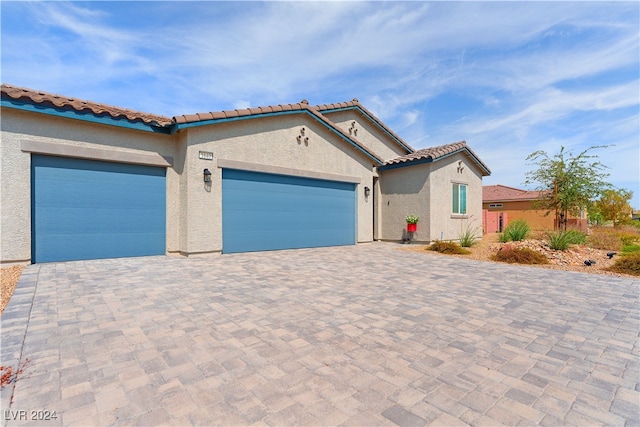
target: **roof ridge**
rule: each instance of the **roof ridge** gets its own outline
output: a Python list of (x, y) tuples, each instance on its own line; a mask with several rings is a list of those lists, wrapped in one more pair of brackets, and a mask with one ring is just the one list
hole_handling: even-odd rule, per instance
[(515, 187), (500, 184), (496, 184), (492, 186), (506, 188), (514, 190), (526, 192), (531, 191), (533, 190), (527, 190)]
[(409, 151), (413, 152), (417, 151), (412, 147), (398, 135), (381, 120), (360, 103), (358, 99), (354, 97), (351, 101), (347, 101), (338, 103), (316, 105), (315, 107), (321, 112), (328, 110), (355, 107), (360, 109), (372, 120), (387, 132)]
[(198, 121), (224, 119), (227, 118), (240, 117), (289, 111), (294, 111), (307, 109), (311, 109), (305, 99), (300, 102), (292, 104), (283, 104), (243, 108), (215, 111), (178, 115), (173, 117), (173, 122), (179, 124), (193, 123)]
[(25, 99), (32, 103), (41, 104), (50, 104), (54, 107), (61, 108), (70, 108), (77, 111), (83, 111), (88, 110), (97, 115), (102, 115), (106, 114), (114, 118), (125, 118), (130, 121), (141, 121), (147, 124), (154, 124), (160, 126), (165, 126), (171, 124), (171, 119), (165, 116), (158, 115), (92, 101), (65, 96), (43, 91), (37, 91), (29, 88), (16, 86), (3, 83), (0, 90), (3, 98), (9, 98), (15, 100)]

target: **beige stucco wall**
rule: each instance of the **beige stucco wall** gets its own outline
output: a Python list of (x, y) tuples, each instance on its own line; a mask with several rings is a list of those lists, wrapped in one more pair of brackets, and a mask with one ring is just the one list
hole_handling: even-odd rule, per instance
[[(482, 236), (482, 177), (481, 173), (470, 159), (462, 152), (433, 163), (430, 181), (432, 208), (430, 214), (430, 240), (458, 240), (461, 232), (469, 226), (473, 229), (478, 228), (478, 235)], [(452, 187), (454, 182), (467, 185), (467, 215), (452, 215)], [(462, 161), (463, 170), (458, 171), (458, 161)]]
[[(400, 241), (406, 228), (406, 215), (416, 215), (420, 217), (417, 230), (412, 237), (414, 242), (428, 242), (438, 240), (458, 240), (461, 231), (469, 225), (473, 228), (481, 227), (482, 215), (482, 181), (480, 172), (465, 154), (460, 153), (429, 163), (415, 164), (381, 171), (381, 207), (380, 205), (382, 227), (381, 240)], [(467, 185), (467, 215), (452, 215), (452, 186), (454, 182)], [(464, 168), (458, 171), (458, 161), (462, 161)], [(482, 234), (479, 228), (478, 235)]]
[(406, 216), (411, 215), (416, 215), (421, 219), (418, 223), (417, 230), (412, 237), (416, 241), (427, 241), (429, 234), (429, 180), (430, 164), (422, 164), (413, 166), (384, 170), (380, 172), (380, 229), (379, 238), (382, 240), (399, 241), (406, 237)]
[[(183, 207), (189, 222), (188, 235), (183, 236), (181, 251), (188, 253), (202, 253), (222, 251), (222, 167), (225, 161), (243, 162), (267, 168), (272, 167), (285, 169), (287, 174), (304, 176), (310, 172), (314, 178), (324, 176), (328, 179), (338, 176), (357, 180), (357, 242), (367, 242), (372, 240), (373, 205), (372, 196), (367, 201), (364, 196), (364, 185), (373, 188), (373, 161), (348, 144), (315, 120), (304, 114), (294, 114), (268, 118), (257, 118), (213, 125), (188, 128), (180, 131), (184, 136), (186, 157), (180, 192), (186, 197)], [(212, 173), (211, 185), (204, 185), (203, 168), (208, 168)], [(215, 156), (213, 161), (199, 159), (199, 151), (211, 152)], [(299, 142), (298, 137), (304, 127), (304, 134)], [(309, 138), (306, 143), (303, 138)]]
[[(42, 114), (2, 108), (0, 154), (0, 211), (1, 215), (0, 234), (0, 263), (29, 262), (31, 254), (31, 185), (30, 181), (31, 153), (22, 151), (21, 147), (24, 143), (41, 146), (61, 147), (73, 151), (76, 147), (85, 154), (109, 157), (115, 153), (115, 157), (124, 159), (131, 158), (136, 162), (141, 158), (176, 158), (175, 144), (170, 136), (151, 133), (63, 118)], [(167, 167), (167, 247), (176, 246), (178, 238), (177, 227), (179, 206), (175, 197), (178, 192), (178, 175), (172, 167)]]
[(322, 113), (328, 118), (348, 134), (352, 136), (376, 154), (382, 157), (382, 160), (386, 161), (409, 153), (396, 143), (385, 133), (378, 127), (371, 123), (366, 117), (354, 110), (345, 110), (328, 113)]

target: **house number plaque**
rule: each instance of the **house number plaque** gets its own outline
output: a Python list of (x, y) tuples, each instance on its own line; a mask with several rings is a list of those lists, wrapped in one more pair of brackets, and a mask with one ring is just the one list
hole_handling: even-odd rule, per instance
[(212, 152), (199, 151), (199, 157), (200, 159), (209, 160), (213, 160), (214, 157)]

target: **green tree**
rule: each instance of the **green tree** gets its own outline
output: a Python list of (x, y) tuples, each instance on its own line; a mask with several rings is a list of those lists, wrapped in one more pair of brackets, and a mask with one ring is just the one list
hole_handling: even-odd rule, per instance
[(537, 185), (536, 190), (541, 192), (542, 196), (536, 203), (537, 208), (547, 209), (547, 216), (550, 212), (555, 211), (555, 223), (561, 230), (566, 230), (566, 223), (569, 214), (577, 215), (581, 210), (590, 206), (604, 190), (611, 187), (605, 180), (610, 174), (603, 172), (607, 167), (598, 161), (596, 156), (588, 153), (592, 150), (607, 146), (593, 146), (575, 155), (570, 151), (565, 151), (565, 147), (561, 146), (559, 153), (551, 156), (542, 150), (535, 151), (525, 159), (538, 168), (526, 173), (525, 185)]
[(601, 214), (603, 219), (612, 221), (615, 229), (619, 224), (619, 223), (629, 219), (632, 212), (632, 208), (630, 204), (633, 194), (633, 192), (625, 189), (608, 189), (603, 191), (602, 196), (595, 202), (595, 210)]

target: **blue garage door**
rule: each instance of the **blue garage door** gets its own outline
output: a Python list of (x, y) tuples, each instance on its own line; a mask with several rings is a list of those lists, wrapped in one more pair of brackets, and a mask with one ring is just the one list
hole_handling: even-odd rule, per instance
[(45, 262), (156, 255), (165, 254), (166, 200), (165, 168), (46, 156), (32, 155), (32, 262)]
[(222, 201), (223, 205), (223, 252), (227, 253), (355, 244), (356, 234), (356, 203), (355, 184), (227, 169), (223, 169)]

